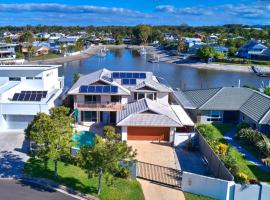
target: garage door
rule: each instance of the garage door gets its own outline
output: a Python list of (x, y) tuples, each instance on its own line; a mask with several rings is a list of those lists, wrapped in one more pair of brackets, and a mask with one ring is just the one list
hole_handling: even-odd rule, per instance
[(128, 140), (156, 140), (169, 141), (169, 136), (170, 128), (166, 127), (128, 127)]

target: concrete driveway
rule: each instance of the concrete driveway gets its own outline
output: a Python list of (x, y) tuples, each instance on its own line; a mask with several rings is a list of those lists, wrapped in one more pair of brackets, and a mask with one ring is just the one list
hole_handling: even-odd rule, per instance
[(21, 174), (24, 164), (24, 162), (26, 162), (28, 158), (27, 153), (26, 155), (29, 146), (28, 142), (25, 139), (23, 131), (10, 131), (8, 132), (0, 132), (0, 177), (19, 177)]
[[(179, 169), (178, 162), (174, 154), (174, 149), (166, 143), (153, 143), (149, 141), (128, 141), (128, 145), (132, 146), (133, 148), (137, 150), (138, 155), (137, 156), (137, 160), (140, 161), (158, 165), (172, 168)], [(152, 199), (159, 200), (178, 200), (185, 199), (183, 192), (178, 189), (176, 189), (156, 184), (150, 181), (138, 179), (142, 187), (144, 195), (146, 200), (154, 200)]]

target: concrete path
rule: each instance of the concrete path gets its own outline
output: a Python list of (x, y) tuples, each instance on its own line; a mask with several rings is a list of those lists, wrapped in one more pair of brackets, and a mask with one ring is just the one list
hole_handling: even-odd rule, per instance
[(258, 159), (254, 156), (248, 151), (241, 146), (234, 138), (235, 134), (236, 136), (237, 131), (236, 127), (233, 127), (229, 132), (225, 133), (224, 137), (227, 141), (228, 143), (234, 147), (243, 155), (246, 160), (252, 163), (261, 168), (261, 169), (270, 173), (270, 168), (265, 165)]
[[(163, 166), (178, 169), (177, 163), (178, 165), (177, 160), (174, 153), (174, 149), (166, 143), (153, 143), (149, 141), (128, 141), (128, 145), (132, 146), (135, 149), (137, 149), (137, 160), (144, 162), (150, 163)], [(184, 195), (181, 190), (168, 187), (156, 184), (146, 180), (138, 179), (142, 187), (143, 192), (146, 200), (185, 200)]]
[(25, 139), (24, 133), (21, 131), (19, 132), (13, 131), (9, 132), (0, 132), (0, 177), (20, 177), (21, 175), (24, 164), (28, 159), (27, 152), (29, 145), (29, 144)]

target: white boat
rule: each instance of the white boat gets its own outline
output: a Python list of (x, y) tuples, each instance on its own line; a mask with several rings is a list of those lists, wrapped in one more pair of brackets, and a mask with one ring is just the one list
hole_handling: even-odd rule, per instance
[(141, 55), (146, 55), (147, 53), (145, 47), (144, 49), (144, 45), (143, 47), (138, 50), (138, 51), (140, 54)]
[(104, 48), (102, 49), (100, 49), (98, 53), (98, 56), (101, 57), (105, 57), (107, 53), (105, 52), (108, 51)]

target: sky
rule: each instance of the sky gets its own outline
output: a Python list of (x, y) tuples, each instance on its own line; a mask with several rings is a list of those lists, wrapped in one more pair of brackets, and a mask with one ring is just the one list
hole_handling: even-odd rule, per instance
[(11, 25), (15, 26), (26, 25), (78, 25), (82, 26), (91, 25), (99, 26), (108, 25), (127, 25), (132, 26), (140, 24), (161, 25), (179, 25), (183, 23), (194, 26), (233, 24), (259, 25), (266, 25), (270, 24), (270, 0), (179, 0), (71, 0), (6, 0), (0, 0), (0, 26)]

